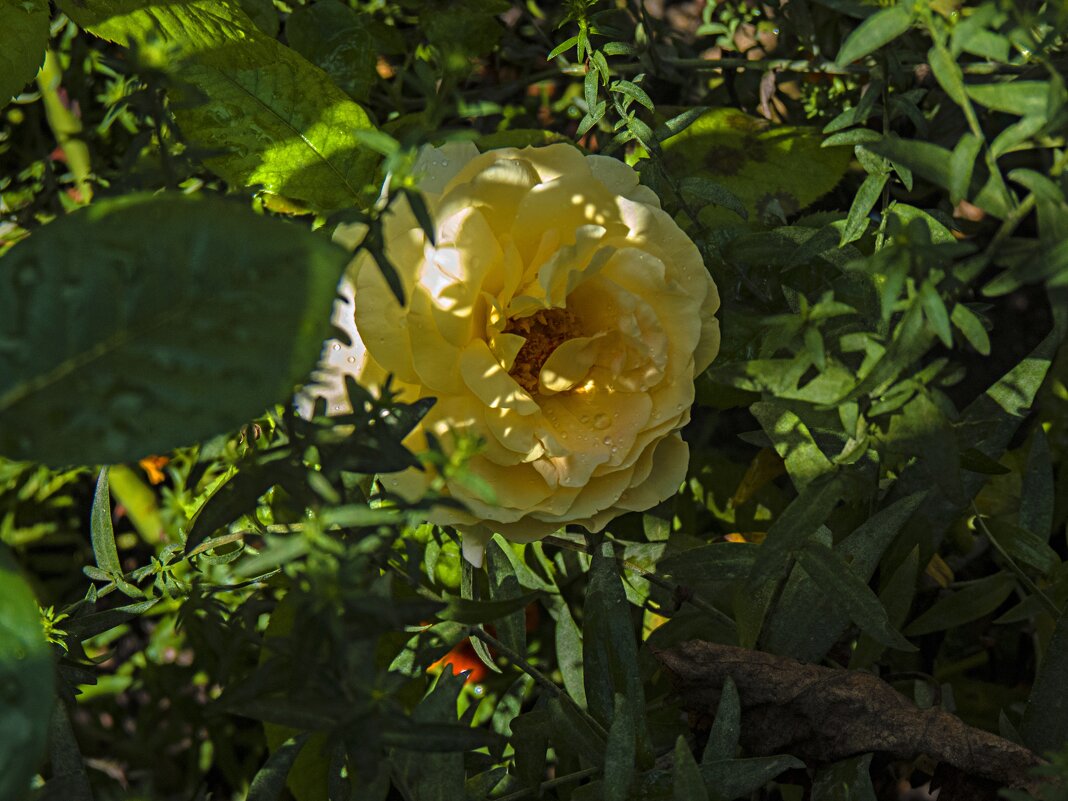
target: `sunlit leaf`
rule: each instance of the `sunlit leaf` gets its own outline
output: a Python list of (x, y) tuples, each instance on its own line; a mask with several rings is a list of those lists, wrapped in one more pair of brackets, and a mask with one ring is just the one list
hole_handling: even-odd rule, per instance
[(204, 163), (228, 181), (243, 186), (262, 186), (266, 191), (305, 202), (324, 211), (360, 205), (364, 185), (371, 179), (378, 156), (360, 146), (352, 131), (373, 127), (367, 114), (319, 69), (290, 49), (259, 31), (237, 5), (227, 0), (185, 0), (147, 7), (137, 0), (67, 0), (61, 5), (73, 20), (96, 35), (126, 46), (137, 42), (142, 50), (161, 45), (157, 66), (173, 76), (172, 108), (184, 135), (205, 153)]

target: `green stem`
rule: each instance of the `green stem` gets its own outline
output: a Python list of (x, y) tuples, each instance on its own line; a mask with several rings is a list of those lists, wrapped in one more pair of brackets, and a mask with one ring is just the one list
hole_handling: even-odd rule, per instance
[(41, 93), (47, 120), (58, 145), (62, 149), (75, 180), (81, 202), (88, 203), (92, 198), (92, 187), (90, 182), (91, 166), (89, 148), (80, 135), (82, 131), (81, 121), (67, 108), (60, 97), (59, 90), (62, 80), (62, 69), (57, 55), (52, 49), (48, 49), (41, 69), (36, 80)]

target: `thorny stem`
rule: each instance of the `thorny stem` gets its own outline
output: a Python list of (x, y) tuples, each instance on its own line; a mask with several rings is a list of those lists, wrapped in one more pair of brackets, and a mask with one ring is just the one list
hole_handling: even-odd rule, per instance
[[(648, 582), (673, 594), (682, 586), (659, 575), (623, 559), (618, 559), (619, 563), (625, 568), (639, 575)], [(736, 628), (735, 622), (727, 615), (703, 599), (691, 592), (687, 592), (684, 597), (687, 602), (714, 618), (718, 622), (728, 627), (732, 630)], [(591, 555), (591, 551), (588, 546), (567, 539), (554, 536), (544, 538), (545, 543)]]

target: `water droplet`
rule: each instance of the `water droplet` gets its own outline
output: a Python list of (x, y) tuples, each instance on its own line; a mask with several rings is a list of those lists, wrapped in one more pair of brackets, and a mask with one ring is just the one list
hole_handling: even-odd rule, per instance
[(612, 452), (614, 454), (618, 452), (618, 447), (613, 446), (611, 449), (611, 454)]
[(354, 356), (350, 356), (346, 359), (349, 364), (353, 364), (356, 362), (356, 358)]
[(561, 433), (561, 438), (565, 440), (568, 439), (568, 433), (564, 432)]
[(581, 415), (579, 419), (581, 423), (585, 424), (589, 423), (590, 419), (589, 415)]
[(339, 351), (341, 347), (339, 343), (334, 343), (332, 346), (332, 350), (337, 351)]
[(607, 446), (612, 444), (612, 438), (609, 436), (607, 436), (602, 439), (603, 444)]
[(593, 425), (596, 429), (602, 430), (608, 428), (611, 424), (611, 419), (607, 414), (600, 413), (594, 416)]

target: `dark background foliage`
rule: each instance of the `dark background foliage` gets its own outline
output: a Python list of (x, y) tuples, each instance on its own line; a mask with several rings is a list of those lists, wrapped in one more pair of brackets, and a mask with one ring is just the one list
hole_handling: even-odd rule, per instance
[[(1068, 244), (1064, 3), (1053, 0), (488, 1), (380, 0), (0, 0), (0, 574), (0, 799), (325, 799), (889, 799), (952, 798), (1063, 798), (1068, 769), (1068, 547), (1068, 361), (1064, 354)], [(456, 534), (422, 524), (421, 509), (385, 495), (373, 477), (415, 463), (400, 442), (425, 411), (351, 386), (352, 416), (304, 421), (291, 412), (291, 391), (313, 368), (346, 254), (328, 240), (338, 221), (367, 222), (367, 247), (394, 280), (377, 222), (396, 196), (416, 197), (410, 170), (418, 146), (468, 137), (482, 148), (565, 141), (630, 162), (698, 244), (722, 294), (723, 352), (698, 382), (687, 483), (657, 509), (617, 519), (602, 536), (572, 530), (524, 547), (494, 539), (480, 572), (461, 562)], [(464, 457), (430, 452), (440, 472), (464, 476)], [(819, 692), (793, 692), (816, 675)]]

